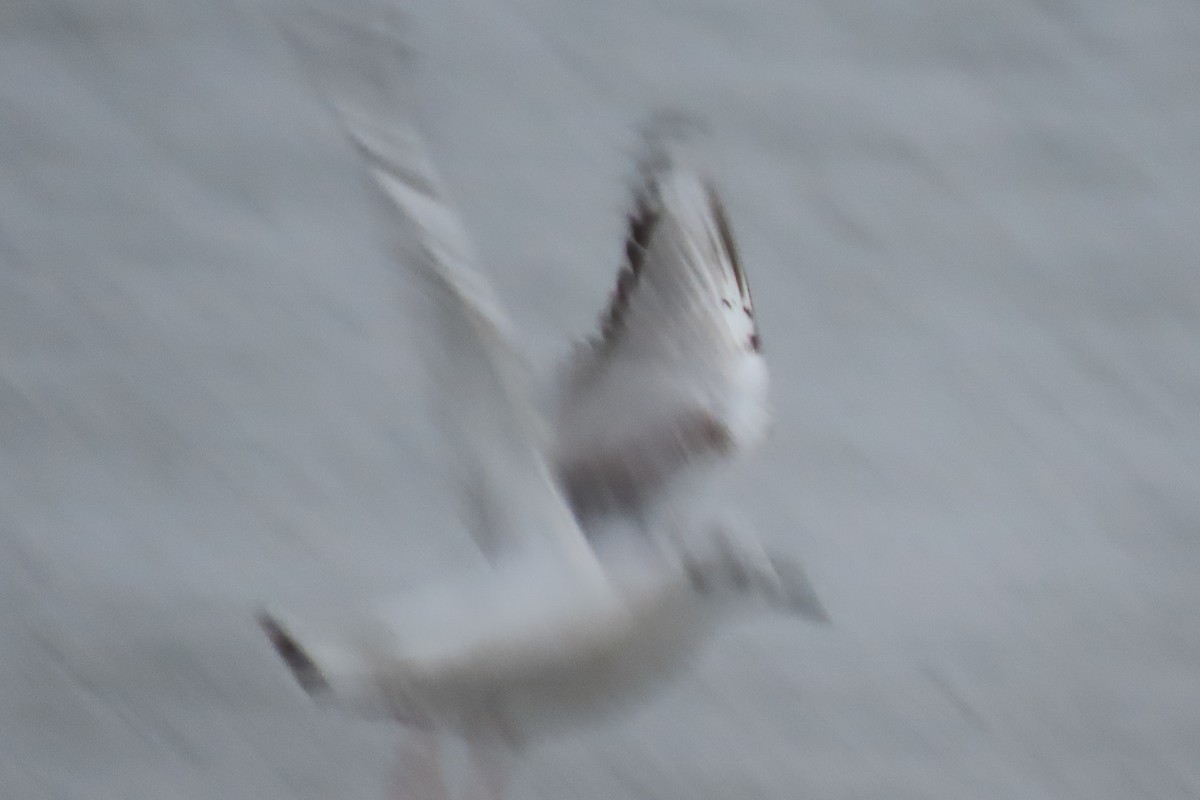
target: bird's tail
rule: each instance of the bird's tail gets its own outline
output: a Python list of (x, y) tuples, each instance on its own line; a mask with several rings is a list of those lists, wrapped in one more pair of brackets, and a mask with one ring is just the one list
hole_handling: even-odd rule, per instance
[(378, 719), (391, 718), (395, 716), (365, 653), (336, 637), (301, 638), (295, 634), (274, 615), (261, 610), (256, 617), (259, 626), (300, 687), (318, 704), (338, 707), (355, 715)]
[(280, 657), (289, 669), (298, 683), (305, 692), (316, 699), (329, 693), (330, 685), (325, 673), (303, 645), (272, 615), (265, 611), (260, 611), (257, 617), (257, 622)]

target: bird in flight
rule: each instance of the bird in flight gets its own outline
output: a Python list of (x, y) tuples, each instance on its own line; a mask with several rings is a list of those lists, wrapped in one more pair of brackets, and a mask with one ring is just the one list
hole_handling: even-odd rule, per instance
[[(746, 532), (660, 510), (684, 507), (691, 480), (762, 440), (768, 427), (767, 373), (747, 282), (723, 207), (711, 181), (664, 139), (647, 146), (626, 236), (623, 266), (596, 339), (579, 347), (565, 368), (554, 410), (546, 416), (535, 402), (527, 364), (515, 346), (510, 322), (482, 274), (473, 247), (391, 82), (369, 81), (332, 63), (306, 33), (290, 29), (296, 49), (369, 174), (376, 198), (397, 213), (396, 264), (418, 280), (429, 321), (425, 358), (438, 394), (436, 408), (458, 465), (468, 526), (488, 562), (378, 601), (319, 629), (285, 624), (278, 615), (260, 612), (258, 623), (297, 681), (313, 698), (400, 723), (418, 739), (398, 788), (402, 797), (501, 798), (512, 761), (527, 745), (563, 726), (579, 725), (645, 698), (684, 670), (722, 622), (746, 612), (775, 611), (822, 623), (828, 619), (799, 562), (769, 550)], [(380, 31), (343, 29), (335, 53), (378, 51)]]

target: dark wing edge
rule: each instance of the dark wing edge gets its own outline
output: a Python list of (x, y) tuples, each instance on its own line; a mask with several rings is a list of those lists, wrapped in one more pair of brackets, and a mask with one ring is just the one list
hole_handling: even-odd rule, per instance
[[(644, 272), (647, 253), (660, 220), (666, 211), (661, 187), (668, 176), (677, 171), (689, 171), (695, 173), (701, 182), (707, 198), (708, 212), (715, 226), (722, 249), (728, 259), (744, 310), (753, 320), (754, 312), (749, 282), (743, 267), (728, 213), (711, 176), (695, 166), (685, 140), (652, 129), (644, 138), (643, 151), (637, 162), (637, 178), (633, 193), (632, 210), (627, 214), (621, 263), (617, 273), (616, 284), (600, 317), (599, 334), (588, 341), (593, 348), (604, 350), (614, 348), (620, 339), (626, 312)], [(761, 351), (761, 337), (756, 322), (750, 346), (756, 353)]]

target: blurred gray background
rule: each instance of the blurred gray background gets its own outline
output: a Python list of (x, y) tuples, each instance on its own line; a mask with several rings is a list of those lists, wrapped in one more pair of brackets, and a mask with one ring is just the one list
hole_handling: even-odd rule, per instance
[[(537, 750), (515, 786), (517, 796), (591, 798), (1188, 798), (1200, 796), (1200, 266), (1200, 6), (1192, 0), (792, 0), (574, 3), (545, 0), (413, 0), (404, 6), (415, 114), (536, 363), (548, 367), (590, 329), (614, 277), (636, 128), (657, 107), (684, 108), (711, 123), (711, 152), (748, 268), (774, 373), (778, 421), (770, 445), (737, 476), (728, 496), (765, 535), (803, 555), (835, 621), (827, 630), (763, 621), (722, 638), (702, 667), (642, 716)], [(372, 591), (435, 575), (468, 552), (438, 471), (402, 283), (387, 261), (355, 160), (297, 70), (262, 6), (230, 0), (5, 0), (0, 5), (0, 798), (382, 798), (395, 731), (312, 709), (257, 635), (250, 614), (259, 601), (286, 603), (339, 586)]]

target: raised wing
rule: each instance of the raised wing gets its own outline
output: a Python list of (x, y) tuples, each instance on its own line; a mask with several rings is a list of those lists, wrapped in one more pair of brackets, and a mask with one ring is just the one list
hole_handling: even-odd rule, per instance
[[(542, 426), (529, 393), (531, 384), (524, 361), (514, 349), (509, 321), (477, 267), (476, 256), (458, 215), (452, 209), (418, 133), (400, 112), (403, 107), (396, 76), (379, 72), (380, 65), (395, 68), (396, 41), (385, 32), (310, 14), (302, 31), (292, 24), (287, 31), (300, 59), (363, 160), (380, 196), (400, 212), (401, 224), (394, 242), (397, 257), (418, 281), (429, 326), (423, 349), (438, 393), (433, 402), (457, 456), (469, 508), (472, 533), (488, 555), (526, 547), (557, 551), (579, 566), (591, 565), (595, 560), (544, 459)], [(365, 70), (375, 68), (373, 81)]]
[(601, 320), (601, 335), (595, 344), (602, 362), (629, 357), (684, 365), (690, 369), (761, 350), (749, 286), (739, 257), (724, 207), (711, 180), (690, 164), (686, 153), (675, 144), (652, 139), (640, 166), (641, 181), (628, 222), (622, 265), (615, 290)]
[(720, 459), (758, 443), (768, 428), (767, 372), (748, 284), (723, 206), (711, 180), (690, 165), (679, 149), (654, 141), (641, 167), (642, 179), (628, 223), (623, 263), (611, 301), (602, 316), (600, 336), (578, 349), (564, 382), (557, 424), (557, 464), (574, 508), (583, 517), (615, 511), (643, 510), (660, 498), (670, 484), (693, 467)]

